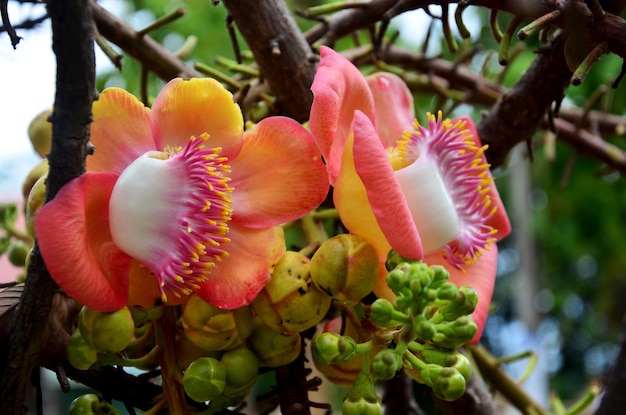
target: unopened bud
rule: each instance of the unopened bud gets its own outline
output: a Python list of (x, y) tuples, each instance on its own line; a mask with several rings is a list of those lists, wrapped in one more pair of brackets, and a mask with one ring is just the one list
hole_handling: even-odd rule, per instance
[(115, 353), (124, 350), (128, 345), (133, 337), (135, 329), (134, 321), (131, 313), (127, 306), (113, 312), (99, 312), (83, 306), (79, 314), (78, 325), (81, 334), (87, 343), (99, 352), (106, 353)]
[(335, 299), (351, 305), (356, 304), (373, 290), (379, 275), (379, 263), (378, 256), (375, 250), (368, 242), (357, 236), (348, 234), (341, 234), (335, 236), (323, 243), (313, 256), (310, 265), (311, 277), (315, 286)]
[(310, 260), (305, 256), (296, 252), (287, 251), (274, 267), (271, 280), (257, 296), (252, 304), (253, 309), (268, 327), (280, 333), (297, 333), (312, 327), (323, 319), (330, 307), (332, 299), (325, 293), (317, 289), (311, 280), (310, 269)]
[(206, 302), (199, 296), (194, 293), (184, 305), (182, 316), (182, 323), (185, 336), (198, 347), (206, 351), (219, 351), (228, 350), (240, 346), (250, 334), (252, 330), (252, 313), (250, 307), (242, 307), (232, 310), (226, 310), (220, 309)]

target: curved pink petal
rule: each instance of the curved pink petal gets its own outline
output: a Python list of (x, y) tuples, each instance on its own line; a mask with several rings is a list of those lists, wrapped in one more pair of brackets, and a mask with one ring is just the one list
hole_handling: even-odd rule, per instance
[(367, 114), (374, 123), (374, 105), (372, 96), (364, 77), (352, 63), (342, 56), (328, 47), (322, 46), (320, 50), (321, 59), (317, 69), (311, 89), (314, 96), (310, 118), (310, 128), (321, 152), (325, 159), (331, 178), (331, 184), (333, 184), (339, 172), (345, 142), (350, 134), (354, 111), (358, 109)]
[(263, 120), (254, 128), (245, 133), (241, 153), (231, 162), (232, 172), (230, 185), (235, 189), (232, 194), (233, 204), (233, 221), (242, 226), (261, 228), (273, 226), (302, 217), (321, 203), (327, 195), (329, 188), (328, 177), (319, 152), (310, 133), (294, 120), (286, 117), (271, 117)]
[(477, 343), (482, 335), (487, 318), (495, 284), (498, 249), (496, 244), (491, 244), (489, 250), (485, 250), (483, 254), (474, 265), (469, 265), (464, 267), (464, 272), (450, 265), (448, 261), (444, 258), (442, 254), (432, 254), (424, 257), (424, 262), (429, 265), (440, 265), (446, 268), (450, 274), (450, 280), (458, 286), (465, 285), (470, 286), (476, 290), (478, 294), (478, 304), (472, 316), (473, 319), (477, 326), (478, 330), (474, 338), (469, 344), (473, 344)]
[(124, 90), (117, 88), (109, 88), (102, 92), (93, 105), (93, 121), (91, 125), (91, 132), (90, 141), (96, 147), (93, 155), (87, 157), (86, 165), (87, 171), (112, 171), (119, 174), (134, 160), (145, 152), (157, 149), (152, 136), (149, 125), (149, 118), (150, 110), (131, 94)]
[[(353, 159), (354, 167), (364, 186), (367, 193), (367, 198), (380, 228), (393, 249), (406, 258), (415, 259), (420, 259), (423, 254), (422, 246), (419, 234), (404, 196), (387, 156), (386, 152), (379, 139), (374, 127), (365, 115), (357, 111), (354, 118), (354, 132)], [(350, 152), (346, 145), (346, 155)]]
[(413, 97), (405, 82), (399, 77), (393, 74), (381, 72), (382, 73), (376, 73), (366, 78), (374, 100), (376, 124), (377, 131), (382, 143), (385, 148), (396, 148), (398, 140), (402, 138), (404, 132), (414, 130), (413, 124), (415, 120)]
[(35, 219), (35, 229), (40, 250), (47, 267), (52, 277), (67, 294), (82, 304), (97, 311), (114, 311), (126, 305), (128, 294), (128, 274), (131, 262), (131, 258), (116, 247), (112, 241), (109, 228), (108, 204), (110, 195), (117, 178), (117, 174), (106, 172), (89, 172), (84, 175), (71, 181), (62, 188), (53, 200), (42, 207)]
[(234, 101), (232, 94), (214, 79), (208, 78), (197, 78), (186, 80), (178, 78), (169, 82), (162, 90), (153, 103), (150, 121), (151, 128), (159, 149), (169, 146), (174, 147), (184, 147), (192, 135), (198, 137), (204, 133), (208, 133), (211, 137), (207, 145), (222, 148), (221, 154), (232, 159), (240, 150), (244, 123), (240, 108)]
[[(496, 211), (492, 218), (487, 223), (488, 225), (497, 230), (497, 232), (494, 236), (497, 240), (501, 240), (510, 234), (511, 230), (510, 222), (502, 201), (494, 181), (492, 181), (488, 194), (493, 205), (496, 206)], [(483, 146), (473, 121), (470, 117), (464, 116), (454, 120), (453, 123), (458, 120), (466, 120), (466, 127), (475, 140), (478, 147)], [(485, 156), (483, 153), (482, 158), (484, 163), (488, 163)], [(491, 177), (491, 171), (487, 172)]]
[(262, 288), (269, 282), (271, 270), (275, 263), (281, 258), (285, 251), (284, 233), (281, 227), (275, 227), (264, 229), (250, 229), (231, 224), (229, 235), (231, 241), (227, 247), (229, 255), (212, 270), (208, 280), (195, 291), (206, 301), (217, 307), (224, 309), (234, 309), (251, 303)]

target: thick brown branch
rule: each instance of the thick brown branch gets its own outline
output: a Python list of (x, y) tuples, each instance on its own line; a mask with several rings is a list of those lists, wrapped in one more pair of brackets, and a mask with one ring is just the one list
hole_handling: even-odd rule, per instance
[[(91, 13), (87, 0), (54, 0), (47, 3), (52, 25), (53, 47), (57, 60), (57, 71), (55, 103), (54, 107), (52, 148), (48, 156), (50, 171), (47, 182), (47, 201), (51, 200), (59, 189), (69, 180), (83, 173), (91, 119), (91, 106), (94, 98), (95, 84), (94, 37)], [(4, 368), (0, 386), (0, 414), (16, 414), (21, 412), (30, 376), (37, 363), (39, 352), (43, 345), (45, 328), (52, 303), (53, 295), (57, 287), (47, 271), (37, 246), (35, 245), (28, 270), (25, 288), (16, 313), (13, 331), (9, 338), (8, 352), (1, 357), (6, 360), (0, 366)]]
[(276, 96), (276, 104), (280, 113), (302, 122), (308, 120), (312, 99), (312, 94), (310, 90), (316, 65), (315, 57), (295, 22), (284, 1), (276, 0), (224, 0), (225, 4), (236, 24), (239, 31), (245, 39), (252, 52), (261, 71), (261, 75), (269, 85), (272, 94)]

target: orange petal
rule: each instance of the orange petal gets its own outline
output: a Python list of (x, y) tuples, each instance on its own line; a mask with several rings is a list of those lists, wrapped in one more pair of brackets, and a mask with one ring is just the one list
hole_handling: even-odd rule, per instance
[(215, 306), (224, 309), (234, 309), (251, 303), (259, 292), (269, 281), (272, 268), (285, 252), (285, 246), (283, 230), (279, 227), (264, 229), (248, 229), (230, 223), (230, 231), (228, 235), (231, 239), (228, 248), (229, 255), (212, 271), (207, 282), (203, 283), (196, 292), (206, 301)]
[(294, 120), (286, 117), (271, 117), (263, 120), (254, 128), (245, 133), (242, 151), (231, 163), (232, 169), (230, 185), (235, 189), (232, 194), (233, 202), (233, 221), (242, 226), (258, 228), (266, 228), (299, 218), (318, 206), (326, 196), (329, 188), (328, 177), (319, 152), (310, 133)]
[(87, 158), (87, 171), (112, 171), (119, 174), (134, 160), (142, 154), (148, 151), (157, 149), (152, 136), (149, 125), (149, 116), (150, 110), (132, 95), (124, 90), (116, 88), (109, 88), (101, 93), (98, 100), (93, 103), (93, 115), (94, 119), (91, 125), (91, 132), (90, 141), (95, 147), (95, 153)]
[(39, 247), (47, 267), (52, 277), (67, 294), (82, 304), (97, 311), (114, 311), (126, 305), (128, 293), (128, 274), (131, 258), (116, 247), (112, 241), (109, 229), (108, 203), (110, 195), (117, 178), (117, 173), (88, 173), (71, 181), (62, 188), (53, 200), (42, 207), (35, 219), (35, 226)]
[(376, 128), (381, 141), (386, 149), (391, 147), (395, 149), (398, 140), (402, 138), (404, 131), (413, 131), (413, 123), (415, 119), (413, 97), (405, 82), (399, 77), (390, 73), (379, 72), (366, 78), (373, 96), (375, 108)]
[(485, 326), (492, 297), (495, 283), (498, 249), (496, 244), (490, 244), (489, 250), (485, 250), (483, 254), (474, 265), (468, 265), (464, 267), (464, 272), (450, 265), (448, 261), (444, 258), (442, 254), (432, 254), (424, 257), (424, 262), (429, 265), (441, 265), (449, 271), (450, 275), (450, 281), (459, 286), (466, 285), (470, 286), (476, 290), (478, 294), (478, 304), (472, 315), (472, 317), (477, 326), (478, 330), (474, 338), (469, 344), (473, 344), (479, 341)]
[(322, 46), (320, 50), (321, 59), (317, 69), (311, 89), (314, 96), (310, 118), (310, 128), (325, 159), (333, 183), (339, 173), (344, 145), (351, 131), (352, 122), (355, 110), (360, 110), (366, 114), (374, 121), (374, 105), (372, 96), (364, 77), (352, 63), (342, 56), (328, 47)]
[[(494, 181), (492, 181), (489, 190), (488, 194), (491, 200), (492, 205), (496, 206), (496, 211), (493, 217), (486, 223), (498, 232), (494, 236), (497, 240), (501, 240), (510, 234), (511, 230), (510, 222), (502, 201)], [(458, 120), (466, 120), (466, 126), (476, 143), (478, 148), (482, 146), (481, 141), (473, 121), (470, 117), (464, 116), (452, 121), (453, 125)], [(487, 163), (484, 153), (481, 155), (483, 163)], [(487, 172), (491, 177), (491, 171)]]
[(159, 148), (185, 146), (191, 136), (199, 137), (203, 133), (208, 133), (211, 137), (207, 145), (213, 148), (218, 147), (223, 148), (221, 154), (232, 159), (239, 151), (241, 146), (243, 129), (243, 117), (239, 106), (234, 102), (232, 94), (214, 79), (208, 78), (198, 78), (187, 80), (178, 78), (169, 82), (158, 95), (153, 104), (150, 120), (152, 131)]

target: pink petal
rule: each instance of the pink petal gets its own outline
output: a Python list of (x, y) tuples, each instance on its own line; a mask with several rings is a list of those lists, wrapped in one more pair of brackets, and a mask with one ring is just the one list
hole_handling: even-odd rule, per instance
[(344, 144), (350, 133), (354, 113), (357, 109), (363, 111), (374, 123), (374, 105), (372, 96), (364, 77), (352, 63), (328, 47), (322, 46), (320, 50), (321, 57), (311, 89), (314, 96), (310, 119), (310, 128), (325, 159), (333, 184), (339, 172)]
[(424, 262), (430, 265), (440, 265), (446, 268), (450, 274), (450, 280), (458, 286), (465, 285), (470, 286), (476, 290), (478, 294), (478, 304), (472, 316), (473, 319), (477, 326), (478, 330), (474, 338), (469, 344), (476, 344), (480, 339), (486, 322), (495, 284), (498, 249), (496, 244), (490, 244), (490, 250), (485, 250), (483, 254), (474, 265), (469, 265), (464, 267), (465, 273), (449, 264), (442, 254), (432, 254), (424, 257)]
[(231, 224), (229, 235), (231, 241), (227, 247), (229, 254), (211, 273), (207, 282), (203, 283), (196, 292), (206, 301), (217, 307), (224, 309), (234, 309), (251, 303), (259, 292), (270, 280), (270, 272), (275, 263), (281, 258), (285, 251), (285, 246), (283, 230), (279, 226), (265, 229), (250, 229)]
[[(497, 232), (494, 237), (499, 241), (509, 235), (511, 231), (511, 227), (509, 219), (503, 203), (501, 199), (494, 181), (493, 180), (488, 193), (493, 205), (497, 207), (497, 209), (494, 215), (487, 223), (488, 225), (497, 230)], [(481, 141), (473, 121), (470, 117), (464, 116), (454, 120), (453, 123), (459, 120), (466, 120), (466, 127), (476, 142), (477, 146), (482, 146)], [(483, 153), (482, 158), (484, 163), (488, 163), (485, 156)]]
[[(365, 115), (358, 111), (355, 114), (354, 129), (353, 162), (357, 173), (363, 184), (367, 193), (367, 199), (380, 228), (393, 249), (406, 258), (420, 259), (423, 254), (421, 240), (402, 191), (398, 183), (393, 169), (388, 161), (387, 154), (370, 121)], [(351, 153), (346, 145), (346, 154)]]
[(399, 77), (390, 73), (377, 73), (367, 78), (367, 82), (371, 91), (374, 101), (377, 132), (385, 148), (396, 147), (396, 143), (402, 136), (405, 131), (412, 131), (415, 118), (413, 100), (413, 96), (403, 80)]
[(112, 171), (119, 174), (134, 160), (145, 152), (157, 149), (149, 127), (149, 116), (150, 110), (131, 94), (121, 89), (115, 88), (109, 88), (102, 92), (93, 105), (93, 115), (94, 119), (91, 125), (91, 134), (90, 141), (95, 147), (95, 153), (87, 158), (87, 171)]
[(243, 118), (240, 108), (234, 101), (232, 94), (214, 79), (208, 78), (198, 78), (187, 80), (178, 78), (169, 82), (158, 95), (153, 104), (150, 119), (150, 123), (155, 140), (161, 149), (166, 146), (184, 147), (192, 135), (198, 137), (204, 133), (208, 133), (211, 137), (208, 143), (212, 148), (222, 147), (222, 155), (232, 158), (240, 151), (243, 129)]
[(245, 133), (242, 150), (232, 162), (232, 180), (229, 184), (233, 187), (233, 220), (240, 225), (255, 228), (269, 227), (302, 217), (321, 203), (327, 194), (329, 187), (328, 177), (317, 148), (310, 133), (294, 120), (286, 117), (270, 117), (262, 121), (254, 128)]
[(88, 307), (98, 311), (114, 311), (126, 305), (128, 294), (128, 274), (131, 262), (131, 258), (116, 247), (112, 241), (109, 228), (108, 204), (110, 195), (118, 176), (114, 173), (88, 173), (71, 181), (62, 188), (53, 200), (42, 207), (35, 219), (35, 226), (39, 247), (47, 267), (52, 277), (67, 294)]

